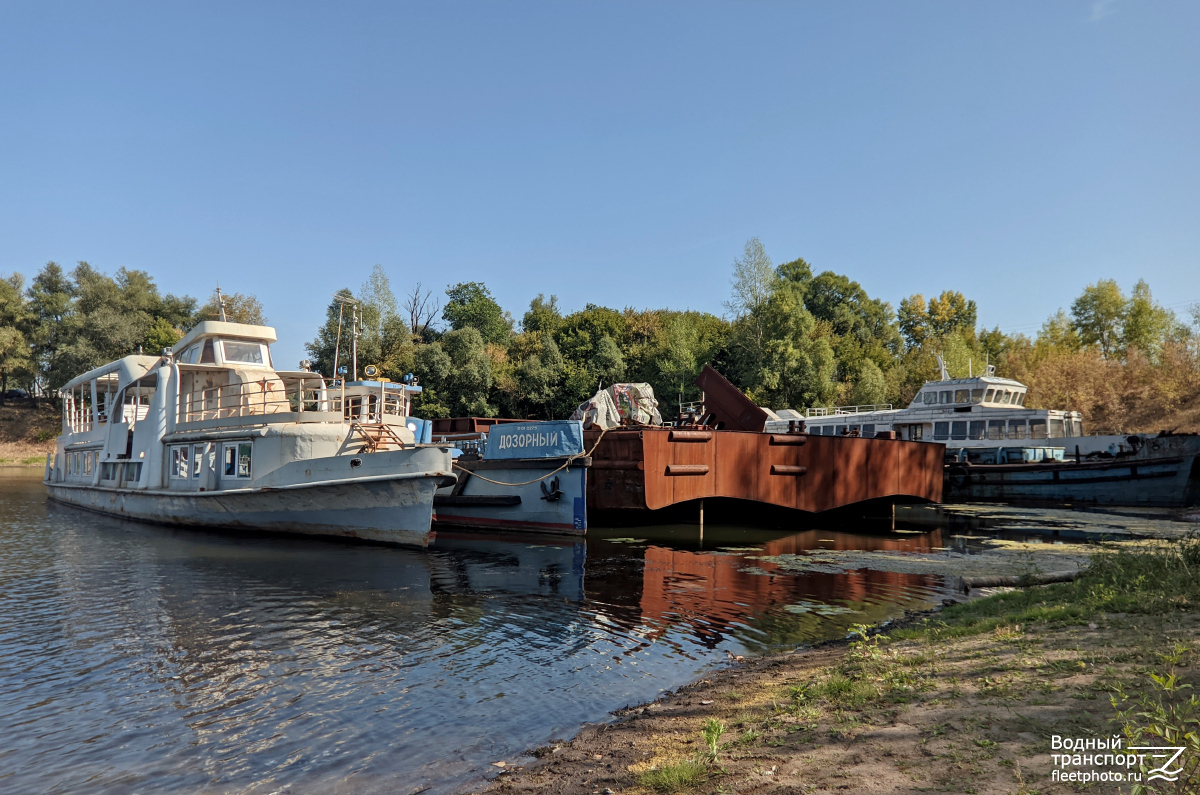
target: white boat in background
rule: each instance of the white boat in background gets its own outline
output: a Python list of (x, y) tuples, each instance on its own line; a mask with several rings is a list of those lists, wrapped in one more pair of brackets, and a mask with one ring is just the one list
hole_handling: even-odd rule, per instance
[[(199, 324), (164, 356), (129, 356), (79, 376), (62, 388), (63, 426), (55, 454), (46, 461), (45, 483), (51, 499), (102, 513), (165, 524), (245, 529), (345, 537), (422, 546), (428, 544), (435, 489), (455, 482), (449, 445), (420, 445), (404, 423), (387, 422), (384, 411), (351, 410), (343, 388), (332, 388), (318, 373), (274, 370), (269, 347), (277, 338), (273, 328), (208, 320)], [(380, 407), (389, 403), (385, 389)]]

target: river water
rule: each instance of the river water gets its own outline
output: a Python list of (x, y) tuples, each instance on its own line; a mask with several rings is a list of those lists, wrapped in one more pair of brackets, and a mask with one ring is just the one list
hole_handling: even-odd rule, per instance
[(891, 533), (846, 526), (790, 533), (707, 526), (702, 544), (694, 525), (590, 531), (586, 544), (441, 533), (426, 551), (308, 539), (181, 530), (110, 519), (47, 502), (37, 474), (0, 474), (0, 769), (0, 792), (434, 793), (470, 790), (497, 769), (490, 762), (519, 761), (525, 751), (609, 717), (610, 710), (648, 700), (739, 654), (769, 652), (845, 635), (851, 623), (878, 621), (940, 602), (945, 593), (940, 577), (886, 572), (789, 573), (756, 558), (822, 548), (918, 551), (943, 547), (942, 531)]

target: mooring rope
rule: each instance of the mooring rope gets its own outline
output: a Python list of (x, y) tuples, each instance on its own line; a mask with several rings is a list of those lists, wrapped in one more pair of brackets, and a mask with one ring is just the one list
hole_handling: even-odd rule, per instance
[(472, 476), (489, 483), (496, 485), (515, 487), (533, 484), (550, 477), (558, 472), (568, 468), (577, 459), (590, 456), (596, 450), (608, 429), (602, 429), (596, 442), (590, 450), (569, 456), (561, 466), (537, 478), (528, 481), (517, 483), (510, 483), (489, 479), (455, 462), (454, 467), (468, 473)]

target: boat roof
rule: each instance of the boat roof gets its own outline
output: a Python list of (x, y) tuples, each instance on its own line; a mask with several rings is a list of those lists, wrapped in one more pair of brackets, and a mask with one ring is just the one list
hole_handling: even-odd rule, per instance
[(159, 363), (161, 357), (141, 355), (130, 355), (87, 372), (71, 380), (60, 388), (60, 392), (69, 390), (80, 385), (110, 374), (116, 374), (118, 383), (117, 388), (121, 388), (144, 376)]
[(365, 380), (347, 381), (345, 387), (363, 387), (377, 389), (384, 387), (388, 390), (407, 390), (413, 392), (423, 392), (423, 387), (406, 383), (393, 381)]
[(218, 321), (202, 321), (193, 328), (177, 343), (172, 348), (172, 354), (178, 354), (198, 340), (209, 337), (237, 338), (254, 340), (270, 344), (278, 341), (274, 327)]
[(940, 381), (926, 381), (923, 385), (923, 389), (927, 387), (950, 386), (982, 383), (1025, 388), (1027, 387), (1020, 382), (1015, 380), (993, 376), (976, 376), (974, 377), (942, 380)]

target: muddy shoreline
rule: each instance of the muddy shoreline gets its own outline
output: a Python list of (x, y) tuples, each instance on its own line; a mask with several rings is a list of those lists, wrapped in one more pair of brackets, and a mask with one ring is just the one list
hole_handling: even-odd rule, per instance
[[(614, 711), (615, 720), (584, 727), (571, 741), (555, 741), (532, 752), (533, 761), (494, 767), (485, 792), (553, 795), (674, 792), (720, 793), (817, 792), (1076, 792), (1052, 778), (1051, 735), (1110, 736), (1114, 730), (1110, 693), (1141, 686), (1146, 666), (1160, 661), (1164, 638), (1191, 655), (1200, 649), (1200, 620), (1194, 612), (1132, 621), (1125, 615), (1109, 615), (1075, 626), (997, 625), (992, 631), (958, 638), (903, 637), (940, 619), (937, 610), (908, 616), (881, 631), (900, 638), (829, 642), (794, 652), (737, 660), (651, 702)], [(846, 676), (856, 667), (870, 669), (871, 688), (855, 695)], [(705, 727), (715, 722), (723, 728), (715, 761), (704, 738)], [(1129, 791), (1105, 785), (1092, 792)]]

